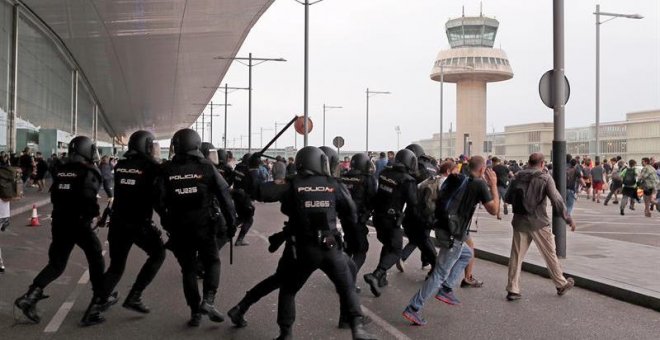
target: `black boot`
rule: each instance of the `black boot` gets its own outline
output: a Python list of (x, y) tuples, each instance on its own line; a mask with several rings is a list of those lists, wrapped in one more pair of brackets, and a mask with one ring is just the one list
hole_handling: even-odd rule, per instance
[(274, 340), (292, 340), (293, 338), (292, 332), (290, 327), (280, 327), (280, 335)]
[(108, 308), (107, 299), (103, 299), (99, 297), (94, 297), (90, 303), (81, 320), (80, 324), (84, 327), (95, 325), (105, 322), (105, 318), (100, 314)]
[(191, 318), (188, 322), (188, 326), (191, 327), (199, 327), (201, 323), (202, 315), (200, 312), (196, 311), (191, 311)]
[(125, 308), (141, 313), (146, 314), (150, 312), (150, 309), (145, 305), (141, 299), (141, 292), (136, 290), (131, 290), (124, 302), (122, 306)]
[(378, 336), (368, 333), (364, 328), (364, 326), (362, 321), (362, 317), (357, 317), (353, 319), (351, 330), (352, 330), (352, 339), (355, 340), (378, 340)]
[[(338, 326), (339, 329), (351, 329), (351, 318), (346, 316), (341, 315), (339, 319)], [(362, 325), (366, 325), (370, 323), (371, 323), (372, 320), (367, 316), (364, 316), (360, 317)]]
[(381, 288), (389, 285), (389, 283), (387, 279), (387, 275), (386, 273), (382, 273), (384, 274), (379, 278), (378, 285)]
[(379, 297), (381, 294), (379, 284), (381, 273), (377, 270), (373, 273), (369, 273), (364, 275), (363, 277), (366, 282), (370, 287), (371, 292), (374, 296)]
[(235, 326), (239, 328), (242, 328), (247, 326), (247, 322), (244, 317), (246, 310), (243, 309), (239, 302), (239, 304), (235, 306), (228, 311), (228, 315)]
[(202, 314), (207, 315), (211, 321), (220, 323), (224, 321), (224, 316), (218, 311), (214, 305), (215, 293), (211, 292), (205, 292), (203, 300), (200, 305), (200, 310)]
[(43, 295), (43, 289), (39, 287), (30, 287), (27, 293), (20, 297), (16, 299), (14, 305), (21, 310), (26, 317), (30, 320), (35, 323), (39, 323), (41, 319), (37, 313), (36, 306), (39, 300), (47, 298), (49, 296)]

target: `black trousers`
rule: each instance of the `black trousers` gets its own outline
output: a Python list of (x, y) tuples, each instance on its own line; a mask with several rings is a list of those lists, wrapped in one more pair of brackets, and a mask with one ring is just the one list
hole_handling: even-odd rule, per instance
[(379, 262), (376, 270), (382, 273), (387, 272), (401, 257), (403, 245), (403, 231), (392, 218), (386, 217), (378, 217), (374, 216), (374, 223), (377, 233), (377, 238), (382, 244)]
[(352, 231), (345, 230), (345, 239), (346, 247), (345, 251), (354, 263), (358, 272), (366, 261), (367, 253), (369, 249), (369, 243), (367, 237), (369, 230), (365, 223), (358, 222), (356, 226), (356, 230)]
[(285, 247), (284, 252), (278, 263), (275, 273), (260, 282), (250, 289), (239, 303), (240, 307), (243, 311), (247, 311), (250, 307), (261, 299), (277, 289), (280, 289), (286, 270), (295, 266), (296, 262), (293, 255), (293, 248), (287, 243)]
[(149, 285), (159, 270), (165, 259), (166, 253), (161, 236), (161, 231), (149, 221), (133, 222), (126, 222), (114, 215), (109, 228), (108, 238), (109, 246), (110, 265), (104, 276), (103, 291), (104, 296), (109, 296), (115, 288), (122, 276), (125, 269), (129, 251), (134, 243), (149, 256), (139, 272), (135, 281), (132, 287), (132, 291), (141, 292)]
[(254, 215), (255, 211), (253, 203), (251, 201), (247, 201), (248, 206), (238, 209), (238, 223), (240, 226), (240, 231), (238, 235), (237, 240), (242, 240), (246, 236), (253, 224), (254, 220)]
[[(184, 293), (187, 303), (193, 313), (198, 312), (201, 300), (197, 280), (197, 262), (199, 257), (204, 269), (203, 284), (203, 294), (216, 294), (219, 285), (220, 269), (220, 262), (215, 233), (212, 228), (208, 228), (208, 232), (198, 232), (197, 235), (182, 235), (172, 234), (172, 245), (174, 254), (181, 267)], [(195, 230), (195, 226), (186, 226), (191, 230)]]
[(113, 187), (112, 187), (114, 182), (113, 179), (103, 179), (102, 184), (103, 184), (103, 188), (107, 196), (107, 197), (111, 198), (114, 196), (113, 193)]
[(430, 237), (431, 230), (415, 224), (411, 223), (403, 225), (405, 233), (408, 238), (409, 242), (403, 250), (401, 258), (405, 261), (416, 247), (420, 249), (421, 253), (422, 262), (428, 264), (435, 265), (437, 253)]
[(75, 245), (79, 246), (83, 251), (88, 261), (90, 278), (94, 295), (98, 296), (102, 289), (103, 275), (105, 265), (102, 253), (102, 246), (96, 234), (91, 228), (91, 221), (85, 220), (68, 220), (54, 219), (52, 222), (52, 241), (50, 245), (48, 253), (49, 259), (48, 263), (35, 278), (32, 285), (34, 287), (44, 288), (59, 277), (64, 271), (68, 262), (69, 257)]
[(312, 273), (318, 269), (322, 270), (334, 284), (340, 298), (340, 304), (346, 311), (347, 317), (354, 318), (362, 316), (359, 300), (355, 290), (355, 282), (349, 266), (349, 259), (339, 248), (325, 249), (315, 244), (303, 244), (299, 242), (296, 246), (296, 259), (293, 258), (293, 251), (285, 249), (284, 257), (289, 257), (285, 261), (291, 261), (296, 262), (283, 268), (281, 279), (283, 279), (278, 298), (278, 313), (277, 322), (281, 329), (290, 330), (295, 320), (295, 294), (301, 289)]

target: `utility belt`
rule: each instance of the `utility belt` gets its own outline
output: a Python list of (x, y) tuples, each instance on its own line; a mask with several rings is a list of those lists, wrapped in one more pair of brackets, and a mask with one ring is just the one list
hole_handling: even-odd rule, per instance
[(393, 208), (389, 208), (385, 213), (380, 213), (376, 214), (377, 217), (388, 220), (394, 222), (397, 227), (401, 226), (405, 217), (405, 213), (401, 211), (397, 210)]

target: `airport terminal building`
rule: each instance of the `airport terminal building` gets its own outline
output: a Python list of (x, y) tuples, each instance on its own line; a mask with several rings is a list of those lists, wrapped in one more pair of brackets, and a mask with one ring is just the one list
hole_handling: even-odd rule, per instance
[[(626, 113), (626, 121), (600, 123), (600, 149), (602, 158), (610, 158), (619, 155), (626, 159), (635, 159), (639, 161), (642, 157), (654, 156), (660, 160), (660, 110)], [(526, 160), (532, 152), (542, 152), (549, 158), (551, 154), (553, 134), (553, 122), (540, 122), (516, 125), (505, 126), (504, 132), (492, 132), (487, 134), (486, 141), (476, 149), (472, 146), (471, 154), (491, 155), (513, 160)], [(566, 129), (567, 152), (573, 155), (594, 156), (596, 147), (595, 136), (595, 125), (571, 128)], [(443, 155), (458, 156), (455, 146), (455, 131), (444, 132)], [(416, 142), (423, 146), (428, 153), (435, 156), (439, 155), (439, 136), (436, 132), (431, 139), (424, 139)]]
[(184, 0), (133, 2), (78, 0), (0, 0), (0, 150), (19, 151), (27, 146), (47, 154), (65, 151), (69, 140), (76, 135), (86, 135), (94, 139), (106, 154), (115, 143), (124, 143), (132, 132), (139, 129), (151, 130), (159, 138), (166, 138), (179, 128), (190, 127), (204, 109), (199, 103), (208, 103), (232, 61), (213, 59), (218, 56), (234, 57), (254, 24), (274, 0), (203, 0), (188, 2)]

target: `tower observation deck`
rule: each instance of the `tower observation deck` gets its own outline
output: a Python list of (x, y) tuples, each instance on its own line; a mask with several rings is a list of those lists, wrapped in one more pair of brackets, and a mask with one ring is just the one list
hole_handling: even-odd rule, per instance
[[(431, 80), (448, 82), (457, 84), (456, 131), (456, 153), (481, 154), (485, 153), (487, 98), (486, 83), (508, 80), (514, 76), (505, 52), (497, 48), (493, 48), (499, 25), (497, 19), (481, 16), (475, 17), (462, 17), (446, 21), (446, 33), (451, 48), (439, 52), (430, 74)], [(464, 134), (469, 134), (469, 139), (472, 143), (472, 147), (469, 151), (464, 145)]]

